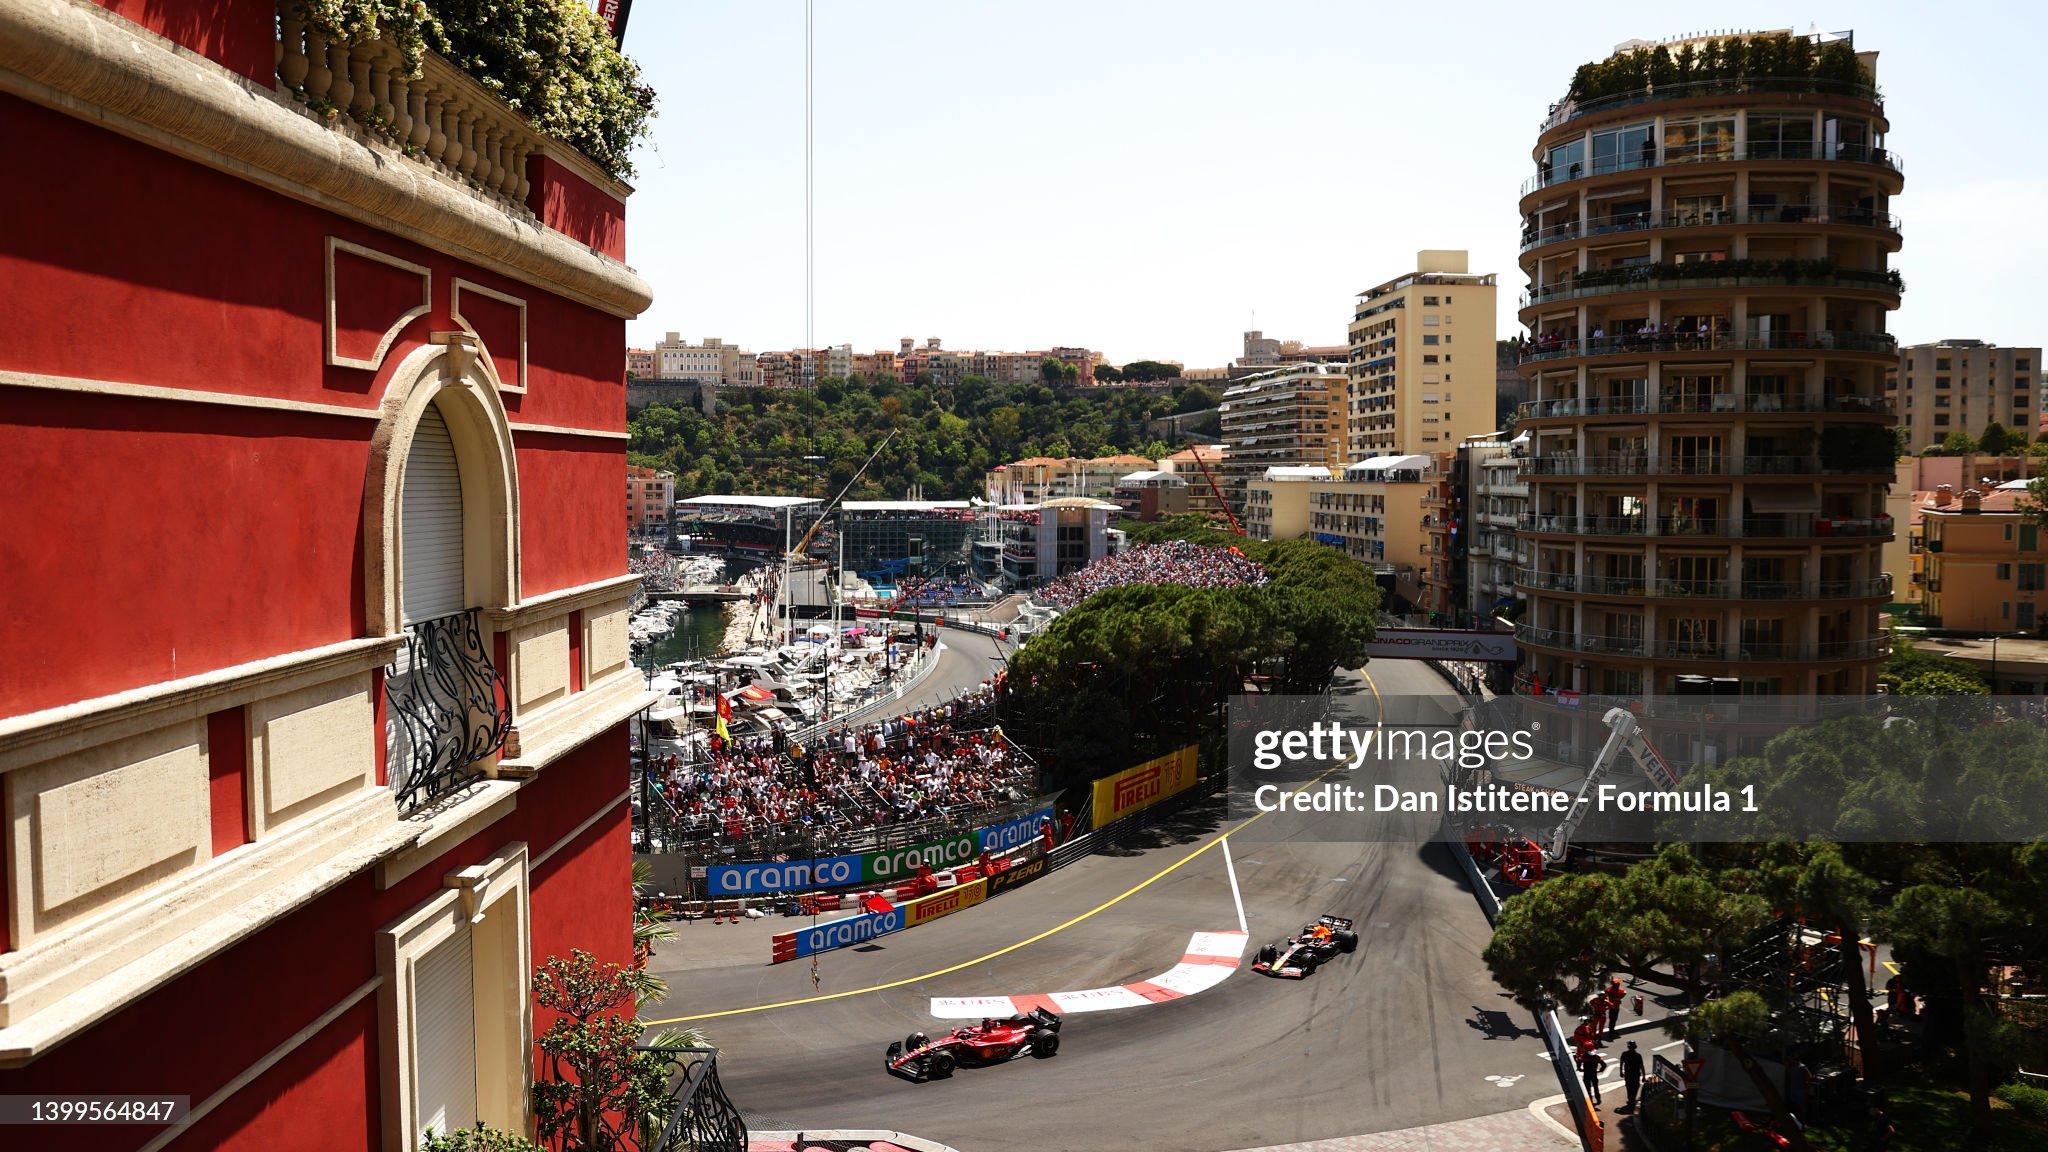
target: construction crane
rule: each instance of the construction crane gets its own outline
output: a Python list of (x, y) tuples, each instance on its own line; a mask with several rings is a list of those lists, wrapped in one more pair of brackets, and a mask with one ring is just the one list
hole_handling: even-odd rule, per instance
[(808, 545), (831, 513), (843, 500), (846, 495), (865, 473), (868, 468), (893, 439), (898, 432), (893, 428), (881, 443), (876, 446), (862, 466), (835, 497), (820, 512), (813, 524), (791, 550), (788, 557), (792, 561), (805, 559)]
[(1223, 493), (1214, 475), (1203, 458), (1199, 444), (1190, 438), (1187, 443), (1195, 461), (1228, 521), (1232, 532), (1240, 536), (1246, 535)]
[(1625, 753), (1646, 779), (1659, 788), (1676, 789), (1679, 785), (1679, 776), (1643, 735), (1637, 718), (1624, 707), (1610, 708), (1602, 719), (1612, 732), (1594, 762), (1571, 807), (1554, 832), (1544, 854), (1547, 863), (1563, 863), (1569, 848), (1571, 837), (1583, 821), (1600, 784)]

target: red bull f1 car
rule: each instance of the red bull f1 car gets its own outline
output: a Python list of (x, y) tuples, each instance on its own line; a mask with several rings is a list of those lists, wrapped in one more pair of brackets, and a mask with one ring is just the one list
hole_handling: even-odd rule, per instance
[(1312, 974), (1319, 965), (1339, 955), (1354, 952), (1358, 942), (1351, 919), (1324, 914), (1313, 924), (1305, 926), (1301, 934), (1291, 937), (1282, 944), (1266, 944), (1259, 949), (1252, 970), (1271, 976), (1300, 979)]
[(903, 1041), (888, 1045), (886, 1060), (887, 1071), (917, 1083), (949, 1077), (958, 1066), (977, 1066), (1000, 1063), (1025, 1057), (1050, 1058), (1058, 1051), (1061, 1017), (1041, 1007), (1028, 1014), (999, 1019), (984, 1019), (980, 1024), (957, 1028), (935, 1039), (915, 1032)]

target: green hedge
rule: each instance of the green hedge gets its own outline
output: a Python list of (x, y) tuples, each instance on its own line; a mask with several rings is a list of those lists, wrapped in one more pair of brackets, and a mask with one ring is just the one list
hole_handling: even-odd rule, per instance
[(1781, 33), (1748, 37), (1737, 36), (1695, 44), (1684, 44), (1675, 52), (1666, 47), (1640, 48), (1579, 67), (1573, 78), (1568, 98), (1582, 102), (1645, 92), (1651, 88), (1708, 81), (1766, 80), (1781, 81), (1813, 80), (1815, 89), (1872, 84), (1872, 78), (1846, 41), (1819, 45), (1806, 38)]
[(417, 76), (426, 51), (439, 52), (528, 120), (534, 130), (573, 146), (610, 175), (624, 180), (634, 174), (629, 154), (654, 114), (654, 92), (640, 82), (638, 66), (618, 50), (596, 10), (578, 0), (296, 0), (297, 11), (321, 34), (346, 44), (389, 38), (403, 53), (411, 76)]

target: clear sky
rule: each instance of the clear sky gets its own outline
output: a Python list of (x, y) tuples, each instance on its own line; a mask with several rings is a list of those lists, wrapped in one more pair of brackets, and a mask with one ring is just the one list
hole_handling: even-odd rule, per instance
[[(2048, 340), (2040, 275), (2048, 256), (2048, 153), (2040, 146), (2040, 51), (2048, 39), (2048, 4), (1839, 3), (1830, 11), (1741, 2), (1682, 12), (1636, 2), (1529, 5), (1211, 0), (817, 0), (815, 7), (815, 342), (869, 350), (939, 335), (949, 348), (1095, 347), (1117, 363), (1149, 357), (1218, 367), (1237, 355), (1244, 328), (1313, 344), (1342, 342), (1354, 294), (1408, 269), (1420, 248), (1468, 248), (1473, 271), (1500, 273), (1500, 336), (1516, 333), (1518, 199), (1539, 122), (1580, 63), (1606, 56), (1619, 41), (1727, 29), (1855, 30), (1858, 49), (1873, 50), (1907, 184), (1891, 209), (1903, 218), (1906, 298), (1891, 327), (1906, 342), (1965, 336), (2010, 345)], [(804, 343), (804, 10), (801, 0), (639, 0), (626, 41), (660, 98), (629, 209), (628, 259), (656, 289), (653, 309), (628, 327), (631, 344), (647, 347), (669, 329), (765, 350)]]

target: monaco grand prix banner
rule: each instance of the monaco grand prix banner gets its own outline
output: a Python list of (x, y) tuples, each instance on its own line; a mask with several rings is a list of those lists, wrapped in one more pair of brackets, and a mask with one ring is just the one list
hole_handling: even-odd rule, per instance
[(1093, 827), (1099, 829), (1111, 822), (1186, 789), (1195, 783), (1197, 770), (1197, 747), (1191, 745), (1097, 781), (1093, 785)]

